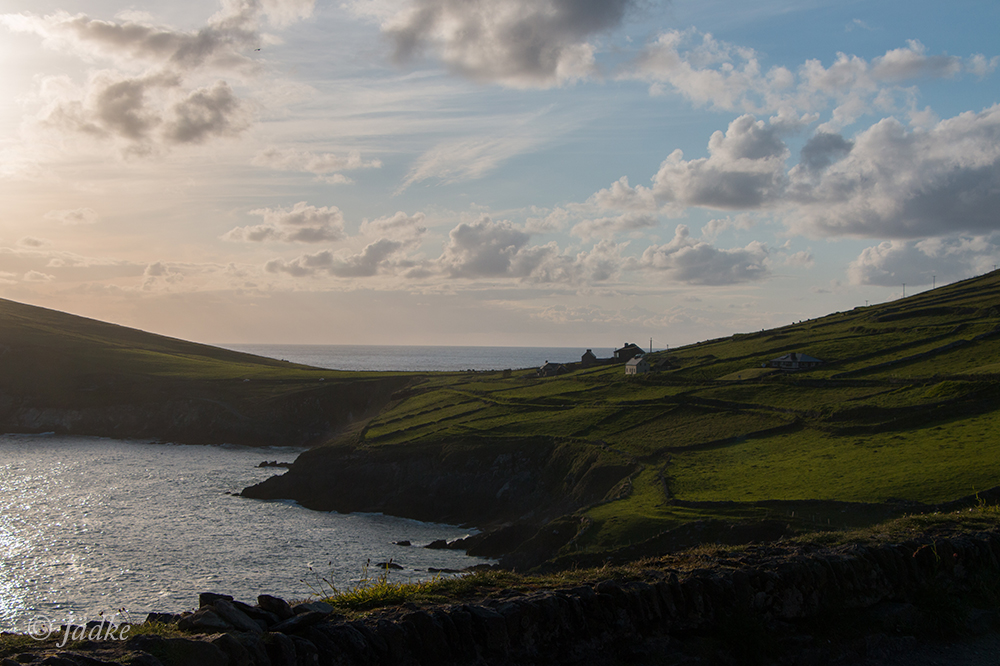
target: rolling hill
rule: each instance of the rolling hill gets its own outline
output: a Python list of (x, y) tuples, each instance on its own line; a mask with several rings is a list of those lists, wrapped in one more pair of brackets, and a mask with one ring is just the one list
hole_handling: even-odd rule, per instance
[[(778, 328), (708, 341), (650, 355), (671, 369), (627, 378), (620, 364), (581, 368), (553, 378), (538, 378), (533, 371), (417, 377), (376, 415), (326, 445), (304, 453), (289, 473), (244, 491), (251, 497), (290, 497), (320, 509), (383, 511), (416, 518), (454, 521), (495, 528), (489, 535), (464, 545), (484, 554), (508, 554), (508, 563), (524, 567), (553, 557), (563, 564), (592, 562), (616, 553), (629, 557), (709, 540), (732, 541), (774, 537), (802, 530), (851, 527), (975, 495), (1000, 484), (1000, 275), (996, 272), (892, 302), (859, 308)], [(826, 361), (816, 369), (788, 374), (761, 366), (789, 352), (804, 353)]]
[(317, 443), (355, 418), (381, 406), (410, 379), (396, 375), (370, 373), (365, 376), (308, 367), (161, 336), (43, 308), (0, 299), (0, 432), (46, 432), (136, 438), (152, 438), (187, 443), (270, 445), (300, 445)]

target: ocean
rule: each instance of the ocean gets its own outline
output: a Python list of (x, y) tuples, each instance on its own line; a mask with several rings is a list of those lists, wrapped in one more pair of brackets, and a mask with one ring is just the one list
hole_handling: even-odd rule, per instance
[[(0, 631), (26, 631), (32, 621), (43, 617), (56, 623), (78, 623), (122, 613), (141, 623), (148, 611), (175, 612), (197, 608), (199, 592), (219, 592), (252, 603), (262, 593), (300, 601), (319, 591), (350, 587), (360, 579), (367, 563), (393, 561), (404, 569), (390, 572), (392, 581), (422, 580), (438, 575), (428, 569), (456, 569), (489, 561), (467, 556), (462, 552), (421, 548), (434, 540), (467, 536), (470, 530), (374, 514), (340, 514), (308, 510), (292, 502), (252, 500), (231, 494), (283, 470), (256, 467), (263, 460), (293, 461), (299, 449), (192, 446), (55, 435), (0, 435)], [(392, 544), (400, 540), (412, 541), (411, 548)]]
[[(476, 346), (409, 346), (222, 344), (221, 347), (323, 368), (350, 371), (482, 371), (539, 367), (547, 361), (562, 363), (579, 361), (587, 347), (498, 347)], [(598, 358), (612, 357), (613, 347), (591, 349)]]

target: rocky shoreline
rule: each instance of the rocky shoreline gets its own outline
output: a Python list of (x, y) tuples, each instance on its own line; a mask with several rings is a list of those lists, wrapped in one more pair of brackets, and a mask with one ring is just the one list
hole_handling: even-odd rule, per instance
[(15, 652), (5, 649), (1, 666), (44, 664), (54, 666), (277, 666), (381, 664), (610, 664), (614, 663), (719, 664), (748, 663), (851, 664), (921, 649), (924, 639), (995, 633), (1000, 627), (1000, 529), (994, 527), (977, 533), (937, 532), (899, 543), (826, 547), (813, 544), (770, 544), (699, 554), (680, 554), (655, 562), (632, 579), (598, 579), (562, 589), (497, 591), (485, 597), (421, 606), (407, 603), (348, 618), (323, 601), (293, 605), (262, 594), (252, 606), (218, 594), (202, 594), (197, 612), (153, 615), (123, 642), (84, 641), (58, 648), (51, 639)]

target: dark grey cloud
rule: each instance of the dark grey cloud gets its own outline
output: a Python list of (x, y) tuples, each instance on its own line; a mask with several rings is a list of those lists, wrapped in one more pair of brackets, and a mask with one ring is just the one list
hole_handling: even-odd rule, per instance
[(547, 87), (590, 75), (594, 69), (593, 46), (587, 42), (592, 36), (617, 27), (637, 0), (414, 0), (383, 24), (383, 31), (393, 42), (396, 61), (405, 62), (429, 51), (458, 73), (477, 80), (519, 87)]
[[(220, 11), (198, 30), (186, 31), (130, 20), (110, 21), (60, 12), (46, 16), (25, 14), (0, 16), (0, 23), (15, 31), (34, 33), (42, 37), (46, 45), (76, 54), (88, 62), (103, 61), (111, 67), (92, 71), (81, 95), (65, 85), (42, 87), (43, 109), (39, 118), (47, 126), (103, 139), (114, 139), (129, 154), (152, 154), (176, 145), (204, 143), (212, 138), (237, 135), (249, 127), (251, 119), (250, 106), (238, 97), (227, 78), (252, 76), (260, 70), (251, 53), (262, 44), (264, 17), (270, 17), (271, 23), (283, 24), (310, 14), (315, 0), (224, 0)], [(142, 74), (135, 74), (137, 65), (146, 69)]]
[(237, 97), (227, 83), (219, 81), (213, 87), (195, 90), (183, 100), (173, 106), (171, 117), (164, 127), (163, 136), (169, 143), (180, 144), (203, 143), (210, 138), (224, 136), (234, 136), (245, 130), (250, 124), (249, 113), (245, 111), (244, 103)]
[(854, 146), (853, 142), (845, 140), (840, 134), (820, 132), (809, 139), (801, 150), (799, 164), (812, 172), (822, 171), (835, 162), (847, 156)]

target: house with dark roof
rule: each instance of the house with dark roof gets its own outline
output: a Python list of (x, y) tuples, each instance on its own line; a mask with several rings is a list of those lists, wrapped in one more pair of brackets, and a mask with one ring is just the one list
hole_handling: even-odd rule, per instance
[(809, 369), (821, 365), (824, 361), (808, 355), (794, 352), (791, 352), (764, 364), (764, 367), (770, 367), (779, 369), (785, 371), (795, 371)]
[(550, 377), (565, 373), (567, 371), (564, 365), (547, 361), (542, 366), (538, 368), (536, 375), (539, 377)]
[(585, 353), (581, 357), (581, 365), (584, 367), (588, 367), (597, 363), (598, 359), (591, 349), (587, 349)]
[(635, 344), (626, 342), (623, 346), (624, 347), (614, 350), (614, 360), (621, 362), (627, 361), (635, 357), (644, 353), (642, 348)]

